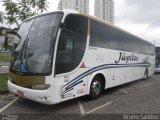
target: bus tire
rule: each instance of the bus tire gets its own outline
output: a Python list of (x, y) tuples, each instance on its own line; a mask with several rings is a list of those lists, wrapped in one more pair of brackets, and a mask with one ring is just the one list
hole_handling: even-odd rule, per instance
[(95, 76), (92, 81), (90, 87), (89, 97), (88, 95), (89, 99), (93, 100), (99, 98), (101, 96), (103, 89), (103, 85), (101, 77), (97, 76)]
[(148, 77), (148, 69), (146, 68), (145, 70), (143, 79), (146, 80)]

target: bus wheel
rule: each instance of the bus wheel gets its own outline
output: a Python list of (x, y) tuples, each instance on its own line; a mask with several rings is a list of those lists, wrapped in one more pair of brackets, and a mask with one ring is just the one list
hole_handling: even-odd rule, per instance
[(101, 77), (97, 76), (95, 76), (92, 81), (91, 83), (89, 97), (91, 100), (99, 98), (101, 95), (103, 90), (103, 86), (102, 82)]
[(146, 67), (144, 74), (144, 78), (143, 78), (145, 81), (148, 77), (148, 69)]

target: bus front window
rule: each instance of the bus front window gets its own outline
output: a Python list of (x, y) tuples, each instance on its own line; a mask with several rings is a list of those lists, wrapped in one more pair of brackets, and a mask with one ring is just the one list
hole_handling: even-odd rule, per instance
[(87, 41), (88, 23), (88, 18), (83, 16), (70, 14), (70, 15), (67, 16), (64, 23), (65, 25), (65, 29), (62, 30), (59, 40), (57, 52), (55, 70), (55, 74), (61, 74), (65, 73), (70, 72), (77, 68), (80, 63), (81, 62), (84, 55)]
[(62, 18), (62, 14), (60, 13), (53, 13), (55, 14), (51, 14), (42, 16), (35, 18), (34, 18), (23, 23), (18, 33), (21, 37), (22, 40), (20, 42), (17, 47), (15, 51), (19, 51), (17, 56), (12, 61), (11, 71), (22, 72), (20, 73), (27, 74), (49, 74), (51, 73), (52, 63), (52, 58), (54, 49), (54, 45), (58, 28)]

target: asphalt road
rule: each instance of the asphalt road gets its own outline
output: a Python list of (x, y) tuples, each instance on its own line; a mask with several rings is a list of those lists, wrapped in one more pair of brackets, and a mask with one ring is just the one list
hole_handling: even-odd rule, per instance
[[(11, 98), (6, 101), (2, 100), (0, 100), (0, 113), (4, 115), (8, 114), (17, 115), (23, 115), (19, 118), (26, 120), (22, 118), (28, 116), (32, 117), (34, 116), (40, 115), (40, 118), (46, 120), (56, 117), (55, 115), (61, 116), (65, 115), (69, 115), (71, 117), (75, 117), (85, 118), (88, 116), (92, 115), (97, 117), (97, 115), (102, 116), (104, 116), (105, 120), (109, 115), (109, 120), (111, 116), (118, 120), (119, 119), (125, 119), (123, 118), (125, 114), (160, 114), (160, 74), (156, 74), (149, 78), (145, 81), (144, 80), (140, 80), (123, 85), (113, 88), (105, 90), (103, 94), (99, 99), (90, 101), (85, 97), (83, 97), (68, 101), (58, 104), (50, 106), (41, 104), (39, 103), (22, 98), (16, 98), (12, 96)], [(157, 116), (157, 119), (159, 120), (160, 116)], [(6, 108), (4, 107), (7, 106)], [(122, 118), (117, 118), (120, 117)]]

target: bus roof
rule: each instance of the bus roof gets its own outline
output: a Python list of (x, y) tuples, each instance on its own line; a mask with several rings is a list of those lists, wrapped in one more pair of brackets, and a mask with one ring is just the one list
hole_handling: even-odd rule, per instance
[(152, 43), (141, 38), (127, 31), (126, 31), (119, 27), (109, 23), (108, 22), (101, 19), (97, 17), (93, 16), (78, 12), (78, 11), (70, 9), (64, 9), (62, 10), (58, 9), (58, 10), (51, 12), (49, 12), (37, 15), (29, 18), (24, 21), (26, 21), (30, 19), (42, 16), (54, 13), (58, 13), (61, 12), (65, 14), (63, 15), (76, 14), (77, 14), (85, 16), (91, 19), (93, 19), (97, 21), (110, 26), (121, 31), (131, 35), (142, 40), (143, 41), (148, 43), (154, 46)]

